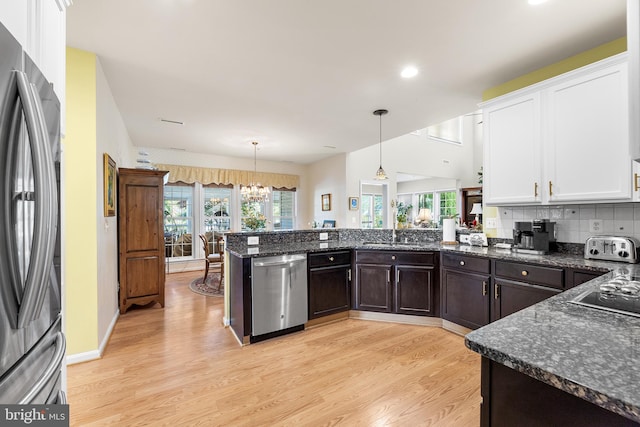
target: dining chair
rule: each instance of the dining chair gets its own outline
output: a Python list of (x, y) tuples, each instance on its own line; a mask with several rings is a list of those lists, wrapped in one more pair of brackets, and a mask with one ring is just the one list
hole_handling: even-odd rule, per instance
[(210, 244), (207, 239), (206, 235), (199, 235), (200, 238), (203, 244), (203, 248), (205, 253), (205, 271), (203, 279), (203, 283), (205, 283), (208, 275), (211, 264), (215, 264), (213, 265), (220, 268), (220, 279), (218, 284), (217, 291), (219, 291), (223, 281), (224, 271), (224, 260), (223, 253), (220, 249), (220, 244), (224, 245), (223, 238), (220, 236), (215, 244), (215, 247), (218, 251), (218, 253), (210, 253)]

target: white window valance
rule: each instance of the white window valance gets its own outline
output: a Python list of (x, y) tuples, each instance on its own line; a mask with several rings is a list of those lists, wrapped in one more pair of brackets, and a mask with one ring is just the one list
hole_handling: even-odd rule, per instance
[(294, 189), (299, 186), (299, 175), (282, 174), (241, 170), (224, 169), (162, 164), (154, 164), (159, 170), (168, 171), (168, 182), (173, 183), (178, 182), (193, 183), (198, 182), (204, 185), (213, 184), (249, 185), (253, 182), (261, 184), (263, 186), (270, 187)]

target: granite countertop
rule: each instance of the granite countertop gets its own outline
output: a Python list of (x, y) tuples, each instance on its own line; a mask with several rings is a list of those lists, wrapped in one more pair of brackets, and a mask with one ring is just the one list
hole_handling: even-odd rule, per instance
[(611, 272), (483, 327), (466, 335), (465, 340), (467, 347), (490, 359), (635, 421), (640, 422), (640, 318), (576, 305), (568, 302), (578, 295), (597, 287), (601, 283), (618, 274), (640, 275), (640, 266), (615, 263), (608, 263), (614, 265)]
[(444, 245), (436, 241), (399, 243), (394, 244), (386, 243), (366, 242), (350, 240), (341, 240), (339, 241), (324, 241), (300, 242), (281, 244), (272, 244), (252, 246), (244, 245), (226, 249), (232, 254), (239, 257), (271, 256), (294, 253), (310, 253), (337, 250), (362, 249), (405, 251), (432, 251), (462, 253), (466, 255), (486, 257), (497, 259), (531, 263), (565, 268), (569, 267), (604, 272), (611, 270), (617, 263), (589, 260), (585, 260), (582, 255), (558, 253), (553, 253), (546, 255), (535, 255), (512, 252), (508, 249), (497, 249), (493, 247), (481, 247), (466, 245)]

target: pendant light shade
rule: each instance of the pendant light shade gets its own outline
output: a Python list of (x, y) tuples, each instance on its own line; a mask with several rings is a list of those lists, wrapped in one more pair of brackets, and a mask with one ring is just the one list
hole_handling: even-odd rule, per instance
[(246, 201), (253, 202), (265, 202), (269, 200), (270, 191), (268, 187), (264, 187), (259, 183), (255, 181), (257, 173), (257, 148), (258, 142), (253, 141), (252, 144), (254, 147), (254, 174), (253, 179), (250, 185), (241, 187), (241, 194), (242, 198)]
[(384, 180), (388, 179), (388, 177), (382, 166), (382, 115), (387, 114), (388, 110), (384, 109), (380, 109), (373, 112), (373, 114), (379, 116), (380, 120), (379, 125), (379, 142), (380, 158), (379, 167), (376, 173), (375, 180)]

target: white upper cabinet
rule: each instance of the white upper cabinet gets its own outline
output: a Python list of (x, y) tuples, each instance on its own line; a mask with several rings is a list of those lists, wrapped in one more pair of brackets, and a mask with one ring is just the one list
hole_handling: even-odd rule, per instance
[(545, 174), (548, 179), (547, 193), (549, 202), (570, 202), (588, 200), (629, 200), (631, 193), (631, 160), (629, 152), (629, 119), (627, 90), (628, 86), (627, 63), (620, 63), (573, 78), (549, 88), (544, 94), (547, 98), (545, 148)]
[(615, 56), (493, 100), (483, 104), (485, 131), (484, 166), (486, 203), (491, 205), (538, 204), (628, 201), (632, 199), (632, 165), (629, 147), (628, 73), (625, 53)]
[(66, 55), (66, 16), (65, 1), (59, 0), (1, 0), (0, 5), (0, 21), (12, 34), (22, 46), (24, 50), (53, 85), (54, 90), (61, 104), (61, 123), (64, 134), (64, 117)]
[(491, 144), (484, 143), (483, 192), (485, 201), (496, 205), (511, 204), (532, 204), (541, 202), (539, 187), (541, 179), (540, 154), (541, 156), (540, 97), (539, 93), (535, 92), (487, 106), (483, 111), (484, 137)]

